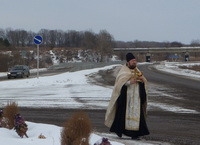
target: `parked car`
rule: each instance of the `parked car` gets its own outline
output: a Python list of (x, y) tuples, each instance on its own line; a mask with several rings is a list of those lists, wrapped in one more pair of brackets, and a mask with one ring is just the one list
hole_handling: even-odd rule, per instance
[(10, 79), (12, 77), (16, 78), (19, 77), (24, 78), (25, 77), (29, 77), (30, 75), (29, 67), (25, 65), (17, 65), (15, 66), (9, 70), (7, 74), (7, 78)]

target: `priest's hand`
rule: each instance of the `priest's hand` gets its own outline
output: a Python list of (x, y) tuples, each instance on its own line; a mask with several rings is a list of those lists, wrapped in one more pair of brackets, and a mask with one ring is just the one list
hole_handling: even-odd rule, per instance
[(144, 78), (141, 76), (139, 76), (138, 79), (140, 82), (144, 82)]
[(138, 82), (137, 81), (135, 78), (131, 78), (130, 80), (130, 84), (134, 84)]

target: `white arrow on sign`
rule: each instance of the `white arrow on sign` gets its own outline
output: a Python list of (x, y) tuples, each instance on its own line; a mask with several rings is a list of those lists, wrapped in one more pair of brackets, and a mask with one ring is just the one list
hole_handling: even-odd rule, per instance
[(36, 38), (33, 38), (39, 42), (43, 42), (42, 41)]

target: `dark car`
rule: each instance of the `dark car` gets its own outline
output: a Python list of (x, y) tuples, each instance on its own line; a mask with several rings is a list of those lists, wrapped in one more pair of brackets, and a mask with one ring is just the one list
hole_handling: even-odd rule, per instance
[(25, 65), (17, 65), (15, 66), (9, 70), (9, 72), (7, 74), (8, 79), (10, 79), (12, 77), (16, 78), (19, 77), (23, 78), (24, 77), (29, 77), (30, 75), (29, 67)]

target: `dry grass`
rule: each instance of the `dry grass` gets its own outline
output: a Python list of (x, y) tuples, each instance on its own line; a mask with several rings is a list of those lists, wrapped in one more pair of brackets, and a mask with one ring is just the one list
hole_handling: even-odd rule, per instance
[(19, 113), (19, 109), (17, 104), (14, 102), (10, 103), (8, 103), (6, 107), (5, 107), (3, 111), (4, 113), (4, 118), (5, 116), (8, 120), (9, 129), (15, 128), (14, 127), (14, 119), (16, 114)]
[(199, 65), (195, 65), (190, 67), (184, 66), (179, 67), (183, 69), (188, 69), (196, 71), (199, 71), (200, 73), (200, 66)]
[(89, 137), (92, 130), (92, 127), (91, 122), (88, 115), (86, 113), (82, 112), (76, 112), (71, 118), (65, 122), (63, 129), (61, 133), (61, 145), (89, 145)]

